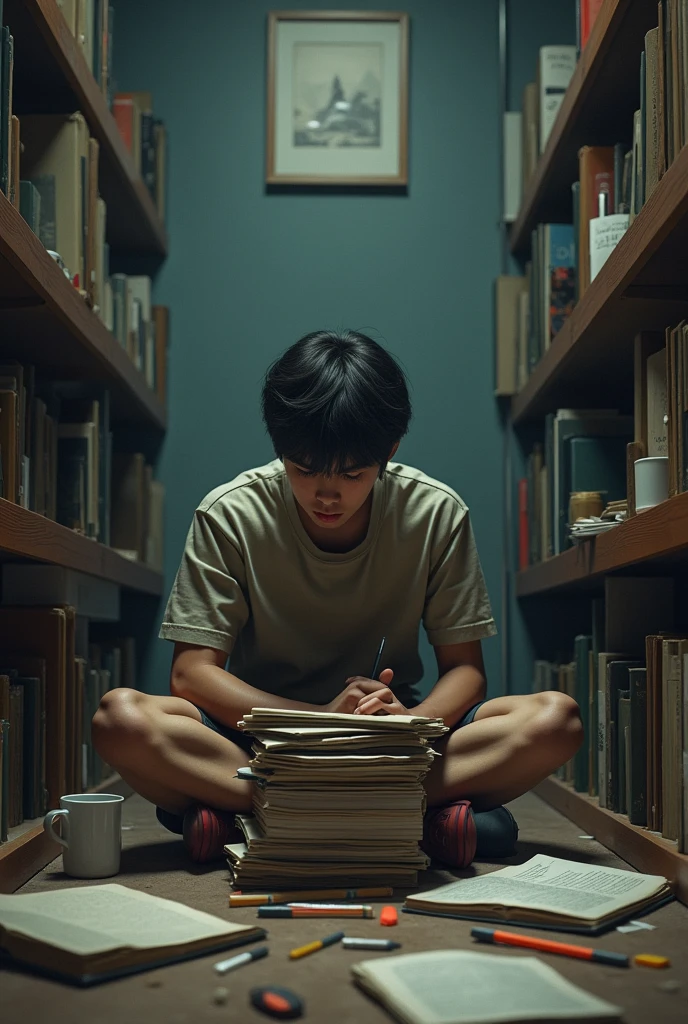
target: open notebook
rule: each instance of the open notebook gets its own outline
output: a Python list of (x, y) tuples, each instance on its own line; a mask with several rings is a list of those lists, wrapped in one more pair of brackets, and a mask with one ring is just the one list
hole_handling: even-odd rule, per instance
[(454, 950), (439, 950), (374, 959), (353, 965), (351, 969), (356, 983), (381, 1003), (404, 1024), (497, 1024), (501, 1022), (557, 1022), (618, 1020), (622, 1012), (620, 1008), (589, 994), (566, 980), (551, 967), (532, 957)]
[(128, 974), (204, 955), (266, 937), (263, 928), (229, 922), (170, 900), (160, 898), (114, 883), (107, 883), (28, 894), (0, 895), (0, 948), (16, 960), (44, 973), (84, 986)]
[(571, 861), (539, 854), (523, 864), (511, 866), (487, 874), (457, 880), (438, 888), (407, 897), (404, 909), (412, 912), (591, 934), (598, 934), (673, 899), (671, 886), (665, 877)]

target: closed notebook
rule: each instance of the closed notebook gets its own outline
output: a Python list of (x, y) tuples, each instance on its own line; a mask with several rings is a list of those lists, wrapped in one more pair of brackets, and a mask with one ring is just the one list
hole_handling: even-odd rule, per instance
[(407, 897), (403, 910), (419, 913), (591, 934), (599, 934), (640, 913), (653, 908), (672, 898), (672, 888), (665, 877), (571, 861), (539, 854), (523, 864), (510, 866), (488, 874), (457, 880), (439, 888)]
[(586, 992), (565, 979), (551, 966), (532, 956), (525, 957), (468, 950), (442, 949), (373, 959), (352, 965), (351, 969), (355, 983), (380, 1003), (404, 1024), (494, 1024), (508, 1022), (556, 1021), (560, 1024), (576, 1020), (599, 1021), (619, 1019), (623, 1013), (620, 1008)]
[(42, 973), (82, 986), (200, 956), (266, 937), (264, 930), (256, 926), (228, 922), (171, 900), (163, 899), (114, 883), (57, 889), (36, 893), (0, 895), (0, 947), (14, 959)]

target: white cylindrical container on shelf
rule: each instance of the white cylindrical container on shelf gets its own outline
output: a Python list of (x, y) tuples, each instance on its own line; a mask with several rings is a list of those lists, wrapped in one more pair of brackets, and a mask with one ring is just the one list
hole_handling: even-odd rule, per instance
[(634, 464), (635, 482), (635, 502), (636, 512), (641, 512), (660, 503), (668, 498), (668, 456), (649, 457), (636, 460)]

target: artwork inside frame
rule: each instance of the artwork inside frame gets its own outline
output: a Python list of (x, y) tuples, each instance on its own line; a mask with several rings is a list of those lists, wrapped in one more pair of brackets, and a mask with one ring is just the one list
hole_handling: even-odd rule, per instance
[(408, 179), (408, 14), (396, 12), (342, 11), (274, 11), (269, 13), (268, 34), (267, 115), (267, 184), (301, 185), (406, 186)]

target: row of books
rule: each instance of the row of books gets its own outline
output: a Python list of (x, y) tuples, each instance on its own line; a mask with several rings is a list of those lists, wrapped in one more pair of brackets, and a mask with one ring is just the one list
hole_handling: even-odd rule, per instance
[(161, 119), (154, 117), (151, 92), (137, 91), (139, 92), (119, 92), (115, 94), (112, 104), (112, 111), (120, 133), (133, 159), (136, 170), (143, 180), (153, 198), (159, 218), (164, 223), (166, 218), (167, 136), (165, 125)]
[(569, 501), (572, 493), (599, 492), (606, 503), (621, 501), (627, 497), (627, 445), (633, 441), (634, 417), (619, 415), (616, 410), (559, 409), (554, 413), (546, 415), (544, 441), (535, 444), (526, 461), (526, 475), (519, 480), (519, 568), (524, 569), (562, 552), (569, 546)]
[(114, 14), (114, 7), (105, 0), (57, 0), (57, 5), (61, 10), (68, 26), (78, 43), (88, 66), (95, 80), (110, 106), (111, 96), (113, 62), (112, 57)]
[(153, 479), (153, 471), (142, 453), (113, 452), (113, 434), (110, 421), (110, 394), (107, 389), (67, 383), (44, 383), (36, 379), (35, 368), (15, 361), (0, 365), (0, 496), (125, 553), (126, 557), (144, 561), (159, 571), (162, 567), (162, 543), (164, 490), (161, 482)]
[(673, 580), (661, 578), (605, 579), (605, 598), (593, 601), (592, 632), (575, 637), (572, 660), (561, 663), (542, 661), (535, 662), (534, 690), (558, 689), (571, 695), (579, 705), (586, 739), (577, 754), (559, 772), (560, 776), (577, 790), (599, 798), (600, 806), (628, 816), (631, 823), (645, 827), (677, 842), (681, 852), (688, 852), (688, 750), (688, 699), (683, 688), (688, 679), (688, 634), (674, 631), (674, 603)]
[[(506, 284), (498, 283), (497, 307), (497, 367), (496, 394), (505, 396), (517, 393), (549, 347), (552, 340), (658, 184), (688, 138), (688, 33), (680, 0), (660, 0), (658, 26), (647, 33), (640, 63), (640, 102), (629, 128), (628, 142), (580, 147), (578, 180), (572, 184), (572, 224), (540, 224), (531, 236), (531, 258), (525, 265), (525, 274)], [(564, 82), (564, 54), (568, 52), (570, 72), (574, 65), (573, 48), (544, 48), (540, 53), (540, 77), (524, 93), (523, 130), (523, 181), (531, 178), (551, 126), (546, 110), (555, 118), (563, 95), (555, 90), (551, 103), (535, 103), (545, 83), (553, 79), (556, 61)], [(532, 141), (537, 133), (538, 147)]]
[(167, 150), (166, 131), (163, 121), (153, 116), (153, 106), (150, 93), (142, 92), (124, 93), (115, 91), (113, 71), (113, 43), (114, 7), (106, 0), (57, 0), (70, 30), (78, 42), (90, 71), (106, 99), (127, 147), (131, 153), (137, 171), (149, 190), (155, 204), (159, 218), (164, 222), (166, 210), (166, 172)]
[(90, 722), (104, 693), (116, 686), (135, 686), (135, 648), (133, 638), (127, 637), (104, 644), (88, 644), (88, 621), (77, 616), (72, 606), (0, 607), (0, 841), (6, 841), (9, 828), (42, 816), (49, 807), (59, 807), (59, 796), (96, 786), (111, 773), (92, 747)]

